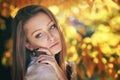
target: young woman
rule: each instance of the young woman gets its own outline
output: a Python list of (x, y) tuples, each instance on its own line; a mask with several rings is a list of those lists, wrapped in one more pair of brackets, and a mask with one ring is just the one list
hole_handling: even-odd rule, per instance
[(12, 71), (13, 76), (13, 80), (74, 80), (76, 79), (75, 72), (75, 68), (73, 64), (71, 62), (65, 61), (66, 47), (64, 38), (59, 26), (54, 16), (51, 12), (51, 11), (44, 7), (39, 5), (30, 5), (20, 9), (15, 17), (13, 21), (13, 26), (12, 24), (13, 30), (13, 67)]

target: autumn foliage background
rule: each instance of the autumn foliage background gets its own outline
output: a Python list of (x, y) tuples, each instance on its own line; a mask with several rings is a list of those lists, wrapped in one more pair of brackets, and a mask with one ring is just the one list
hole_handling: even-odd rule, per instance
[[(49, 8), (55, 15), (59, 23), (62, 28), (67, 44), (68, 51), (67, 54), (66, 59), (74, 61), (76, 64), (77, 70), (78, 76), (77, 74), (78, 80), (120, 80), (120, 1), (118, 0), (35, 0), (37, 1), (31, 0), (10, 0), (10, 6), (9, 6), (11, 11), (10, 14), (13, 18), (14, 17), (17, 11), (22, 7), (26, 5), (33, 4), (38, 4), (43, 5)], [(6, 67), (11, 65), (11, 55), (12, 41), (11, 39), (6, 42), (6, 46), (9, 50), (5, 51), (1, 61), (4, 66)]]

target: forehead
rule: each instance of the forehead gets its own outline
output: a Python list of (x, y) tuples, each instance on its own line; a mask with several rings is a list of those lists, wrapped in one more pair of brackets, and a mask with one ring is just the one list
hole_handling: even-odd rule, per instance
[(27, 32), (29, 31), (27, 30), (32, 31), (35, 29), (41, 28), (41, 29), (46, 27), (51, 20), (54, 22), (47, 14), (43, 13), (39, 13), (33, 16), (27, 21), (26, 22), (24, 25), (24, 29), (26, 33)]

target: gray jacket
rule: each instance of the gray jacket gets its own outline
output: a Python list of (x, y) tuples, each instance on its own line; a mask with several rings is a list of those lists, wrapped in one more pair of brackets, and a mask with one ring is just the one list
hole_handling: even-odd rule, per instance
[(25, 80), (58, 80), (57, 73), (56, 75), (55, 71), (51, 65), (47, 64), (34, 64), (30, 66), (29, 66), (27, 70), (26, 77), (25, 75)]
[[(37, 58), (33, 58), (33, 59), (28, 68), (27, 67), (27, 71), (25, 76), (25, 80), (59, 80), (57, 75), (53, 67), (49, 64), (35, 63), (35, 59)], [(74, 62), (72, 62), (68, 61), (66, 64), (71, 66), (72, 69), (71, 80), (77, 80), (76, 73), (76, 66)]]

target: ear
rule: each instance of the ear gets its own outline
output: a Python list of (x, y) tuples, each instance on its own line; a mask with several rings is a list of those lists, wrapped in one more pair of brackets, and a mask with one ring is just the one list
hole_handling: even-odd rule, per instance
[(30, 43), (28, 42), (26, 42), (25, 47), (31, 51), (35, 50), (34, 49)]

